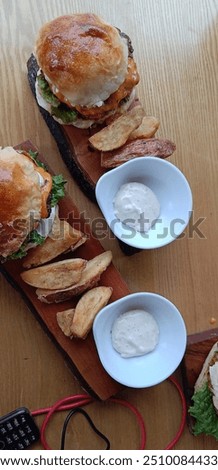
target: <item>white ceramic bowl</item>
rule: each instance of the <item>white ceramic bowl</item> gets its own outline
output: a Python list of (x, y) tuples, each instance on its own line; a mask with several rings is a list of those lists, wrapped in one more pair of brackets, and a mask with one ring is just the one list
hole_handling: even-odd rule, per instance
[[(175, 240), (181, 234), (188, 224), (192, 209), (192, 195), (190, 187), (183, 173), (173, 164), (165, 160), (155, 157), (147, 156), (134, 159), (104, 174), (98, 181), (96, 187), (96, 198), (99, 206), (110, 228), (117, 238), (123, 242), (133, 247), (141, 249), (147, 249), (158, 248), (168, 244)], [(158, 219), (148, 232), (138, 232), (119, 221), (114, 214), (113, 200), (119, 188), (124, 184), (130, 182), (139, 182), (144, 184), (150, 188), (158, 198), (160, 205), (160, 214)]]
[[(120, 383), (133, 388), (143, 388), (153, 386), (163, 381), (171, 375), (179, 365), (184, 355), (186, 346), (187, 335), (184, 320), (175, 305), (165, 298), (155, 293), (145, 293), (141, 292), (128, 295), (106, 306), (99, 312), (94, 321), (93, 328), (93, 333), (95, 342), (100, 360), (104, 368), (111, 377)], [(143, 309), (151, 313), (158, 324), (159, 330), (159, 340), (157, 345), (153, 351), (142, 356), (127, 358), (123, 358), (113, 347), (111, 339), (111, 332), (114, 321), (121, 314), (133, 309)]]

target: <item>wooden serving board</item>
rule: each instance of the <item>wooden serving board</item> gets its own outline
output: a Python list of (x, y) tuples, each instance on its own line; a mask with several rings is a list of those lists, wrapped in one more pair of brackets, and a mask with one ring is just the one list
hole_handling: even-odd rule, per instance
[[(0, 266), (0, 270), (6, 278), (21, 294), (30, 309), (35, 315), (53, 341), (63, 354), (70, 367), (85, 389), (93, 395), (103, 400), (105, 400), (114, 395), (123, 387), (115, 381), (106, 373), (101, 364), (99, 359), (92, 334), (90, 332), (85, 340), (75, 339), (70, 339), (63, 334), (56, 321), (56, 312), (74, 307), (78, 299), (66, 301), (58, 304), (46, 304), (39, 301), (35, 293), (35, 289), (22, 281), (20, 274), (24, 269), (22, 266), (22, 260), (13, 261), (7, 262)], [(85, 233), (88, 238), (85, 244), (84, 244), (75, 251), (75, 255), (70, 254), (57, 258), (62, 259), (73, 256), (83, 258), (88, 260), (103, 252), (104, 250), (99, 241), (93, 237), (89, 228), (80, 216), (79, 211), (70, 197), (67, 194), (59, 203), (59, 217), (66, 220), (77, 229)], [(127, 286), (112, 263), (102, 275), (99, 284), (113, 287), (113, 292), (111, 302), (130, 293)], [(36, 151), (37, 150), (28, 140), (15, 147), (16, 149), (31, 150)], [(39, 159), (48, 166), (43, 156), (39, 153)]]
[[(181, 366), (182, 375), (184, 392), (186, 397), (187, 407), (191, 405), (193, 393), (194, 393), (194, 386), (203, 366), (205, 360), (212, 347), (217, 340), (218, 342), (218, 328), (214, 328), (200, 333), (189, 335), (188, 338), (186, 352), (183, 359)], [(188, 414), (188, 422), (191, 432), (192, 430), (193, 422), (193, 418)]]
[[(107, 170), (101, 167), (100, 160), (100, 152), (91, 148), (88, 141), (89, 137), (97, 131), (96, 126), (94, 130), (86, 129), (79, 129), (70, 125), (61, 125), (56, 121), (52, 117), (46, 110), (39, 106), (37, 101), (36, 101), (40, 111), (47, 125), (57, 144), (61, 156), (70, 173), (84, 193), (91, 201), (96, 202), (95, 191), (95, 187), (98, 180)], [(28, 73), (28, 78), (31, 90), (36, 100), (35, 89), (35, 83), (38, 70), (38, 65), (35, 58), (32, 54), (27, 63)], [(119, 240), (118, 241), (123, 252), (127, 255), (131, 255), (138, 252), (138, 249), (129, 246)]]

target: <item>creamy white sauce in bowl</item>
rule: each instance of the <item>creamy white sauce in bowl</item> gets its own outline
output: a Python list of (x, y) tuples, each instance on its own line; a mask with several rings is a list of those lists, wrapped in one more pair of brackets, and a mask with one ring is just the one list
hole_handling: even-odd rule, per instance
[[(143, 292), (139, 292), (127, 295), (109, 304), (100, 311), (95, 318), (93, 325), (93, 335), (99, 358), (104, 368), (111, 377), (122, 384), (130, 387), (139, 388), (149, 387), (157, 384), (163, 381), (173, 373), (180, 363), (185, 352), (187, 336), (184, 322), (181, 315), (175, 306), (167, 299), (155, 293)], [(124, 357), (116, 351), (112, 343), (112, 332), (116, 321), (128, 312), (135, 311), (139, 311), (148, 312), (157, 323), (159, 332), (157, 337), (153, 342), (153, 347), (158, 338), (158, 342), (152, 351), (136, 356), (128, 357)]]
[[(130, 246), (140, 249), (150, 249), (159, 248), (173, 242), (185, 229), (189, 221), (192, 208), (192, 196), (190, 187), (185, 177), (177, 167), (168, 161), (152, 156), (146, 156), (132, 159), (105, 173), (98, 179), (95, 191), (97, 202), (111, 230), (118, 239)], [(118, 219), (118, 212), (115, 216), (116, 209), (114, 203), (116, 195), (122, 186), (129, 183), (138, 183), (146, 186), (155, 194), (160, 206), (160, 214), (155, 222), (148, 231), (139, 231)], [(133, 224), (138, 215), (133, 217)], [(125, 219), (130, 217), (125, 214)], [(147, 218), (146, 213), (142, 217)], [(153, 217), (157, 217), (157, 212)], [(130, 209), (132, 204), (130, 200)]]
[(115, 216), (122, 222), (140, 232), (147, 232), (155, 222), (159, 216), (160, 212), (160, 204), (154, 192), (144, 184), (137, 182), (130, 182), (124, 184), (120, 187), (113, 200)]
[(141, 309), (136, 309), (124, 313), (118, 316), (113, 325), (111, 336), (112, 344), (114, 348), (121, 356), (126, 358), (144, 355), (154, 350), (154, 349), (158, 343), (159, 333), (159, 328), (157, 322), (151, 314)]

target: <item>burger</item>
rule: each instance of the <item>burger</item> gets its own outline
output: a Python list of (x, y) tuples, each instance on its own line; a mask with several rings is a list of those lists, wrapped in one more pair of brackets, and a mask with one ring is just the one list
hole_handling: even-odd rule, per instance
[(37, 152), (27, 152), (23, 150), (17, 151), (12, 147), (6, 147), (0, 150), (0, 198), (1, 202), (0, 207), (0, 258), (2, 262), (7, 260), (21, 258), (26, 255), (29, 249), (43, 243), (50, 232), (57, 212), (57, 206), (59, 199), (64, 196), (64, 188), (65, 182), (62, 175), (51, 176), (44, 165), (37, 159)]
[(193, 404), (189, 409), (189, 413), (195, 418), (194, 431), (194, 435), (204, 434), (214, 436), (218, 441), (218, 342), (216, 342), (211, 349), (204, 363), (203, 367), (194, 387)]
[(35, 55), (39, 68), (36, 80), (36, 97), (39, 105), (45, 109), (61, 124), (69, 124), (81, 128), (88, 128), (94, 124), (102, 123), (111, 115), (117, 112), (128, 109), (135, 97), (135, 87), (139, 81), (139, 77), (133, 55), (133, 50), (131, 42), (128, 36), (117, 28), (109, 24), (95, 14), (89, 13), (85, 14), (74, 14), (61, 16), (43, 25), (39, 31), (35, 46)]

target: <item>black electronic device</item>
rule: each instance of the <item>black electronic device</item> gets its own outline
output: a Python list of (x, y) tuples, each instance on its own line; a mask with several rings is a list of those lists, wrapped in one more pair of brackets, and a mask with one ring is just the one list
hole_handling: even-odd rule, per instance
[(39, 430), (29, 410), (25, 407), (21, 407), (7, 414), (0, 418), (0, 450), (24, 450), (39, 440), (40, 436)]

